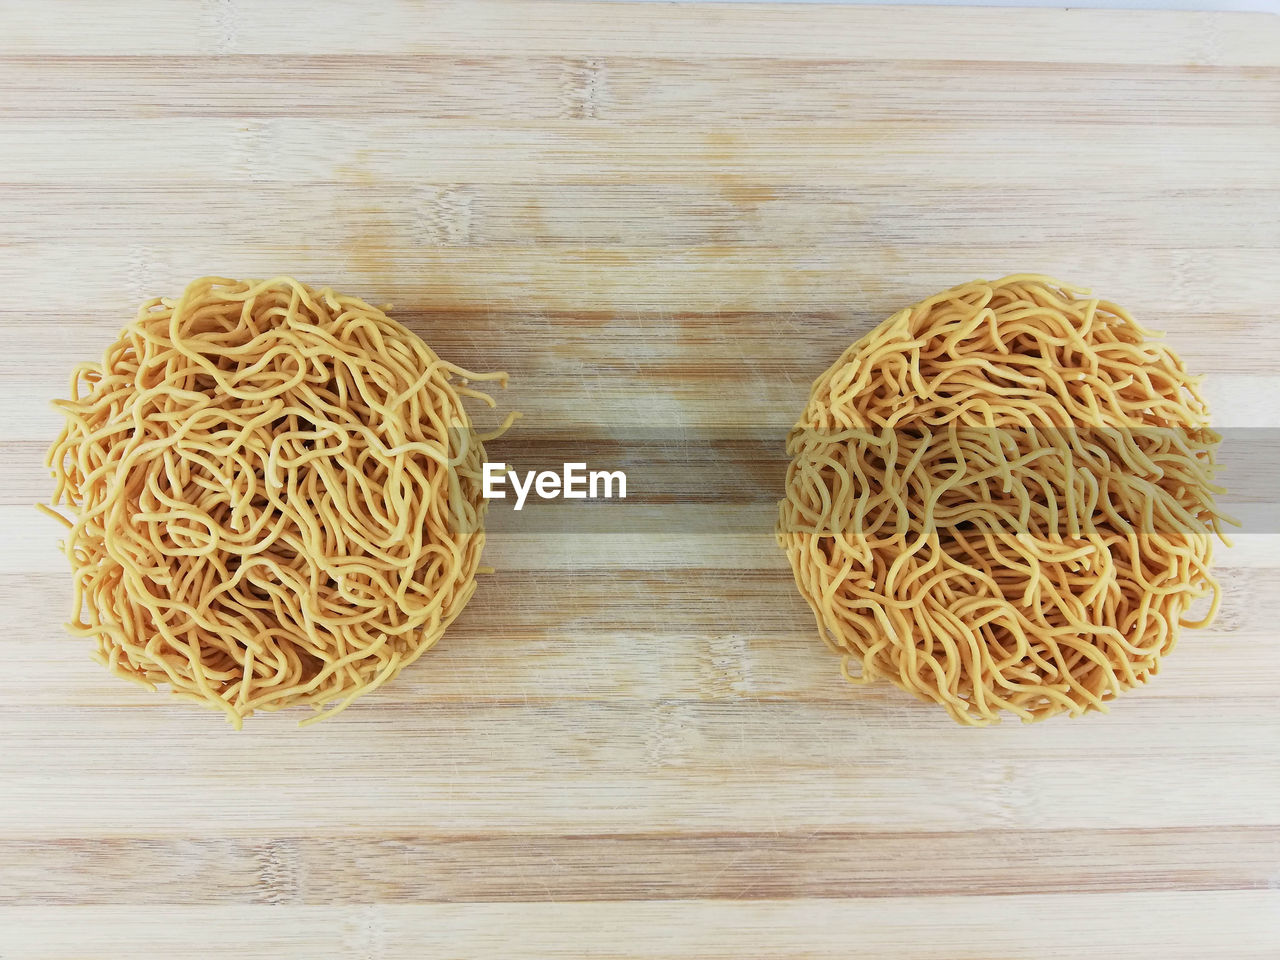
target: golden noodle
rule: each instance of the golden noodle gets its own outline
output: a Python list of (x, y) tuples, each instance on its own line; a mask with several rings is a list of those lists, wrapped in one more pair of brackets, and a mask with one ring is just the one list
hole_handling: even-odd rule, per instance
[[(1220, 591), (1210, 572), (1212, 534), (1222, 536), (1212, 480), (1217, 442), (1196, 379), (1121, 308), (1041, 276), (1023, 275), (960, 285), (897, 313), (848, 349), (814, 384), (807, 408), (787, 441), (791, 459), (777, 533), (824, 638), (843, 659), (845, 677), (862, 684), (885, 678), (923, 700), (939, 703), (958, 722), (984, 726), (1008, 711), (1028, 721), (1093, 710), (1154, 674), (1184, 626), (1204, 626), (1215, 615)], [(1212, 599), (1203, 617), (1190, 620), (1189, 607), (1206, 595)]]
[(386, 682), (435, 643), (473, 594), (482, 546), (481, 441), (473, 432), (461, 398), (493, 399), (466, 386), (469, 380), (506, 380), (505, 374), (475, 375), (443, 361), (413, 333), (363, 301), (282, 278), (247, 282), (207, 277), (191, 284), (180, 298), (149, 300), (99, 364), (82, 364), (71, 377), (71, 399), (56, 402), (67, 423), (47, 457), (57, 484), (52, 503), (70, 513), (65, 549), (74, 575), (73, 633), (97, 638), (97, 657), (118, 674), (150, 686), (168, 682), (174, 693), (221, 709), (236, 727), (252, 712), (308, 703), (323, 719)]

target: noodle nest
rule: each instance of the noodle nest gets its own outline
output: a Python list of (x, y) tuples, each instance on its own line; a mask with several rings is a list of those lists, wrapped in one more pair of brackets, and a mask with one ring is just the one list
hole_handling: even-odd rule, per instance
[[(1045, 277), (1022, 275), (961, 285), (900, 311), (853, 345), (815, 383), (804, 414), (789, 436), (786, 497), (780, 502), (778, 536), (824, 639), (842, 658), (844, 676), (858, 684), (886, 679), (921, 699), (939, 704), (959, 723), (983, 726), (1010, 712), (1026, 721), (1106, 709), (1106, 701), (1147, 680), (1176, 642), (1180, 626), (1204, 626), (1216, 613), (1220, 590), (1210, 571), (1212, 541), (1225, 519), (1214, 506), (1215, 434), (1197, 384), (1174, 353), (1137, 325), (1122, 308)], [(1196, 619), (1188, 609), (1207, 596), (1206, 612)]]
[(505, 380), (505, 374), (475, 375), (443, 361), (415, 334), (359, 299), (282, 278), (262, 282), (207, 278), (193, 282), (180, 298), (148, 300), (99, 363), (83, 364), (72, 375), (70, 399), (54, 402), (67, 420), (47, 459), (56, 481), (52, 512), (69, 528), (64, 546), (74, 574), (73, 633), (97, 639), (96, 657), (119, 675), (221, 709), (236, 727), (253, 712), (307, 704), (323, 719), (385, 682), (435, 644), (472, 596), (483, 543), (482, 438), (473, 432), (461, 398), (493, 399), (465, 385), (476, 379)]

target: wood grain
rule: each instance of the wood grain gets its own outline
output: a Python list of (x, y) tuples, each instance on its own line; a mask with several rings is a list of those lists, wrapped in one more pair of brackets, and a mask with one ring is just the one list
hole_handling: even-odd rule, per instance
[[(300, 956), (371, 956), (410, 960), (433, 954), (468, 960), (514, 955), (537, 960), (562, 960), (582, 956), (737, 960), (744, 956), (835, 956), (857, 960), (907, 956), (921, 960), (1007, 960), (1032, 956), (1053, 960), (1112, 953), (1145, 960), (1196, 960), (1228, 950), (1241, 960), (1270, 960), (1274, 955), (1274, 915), (1280, 896), (1272, 890), (1236, 892), (1105, 893), (1067, 897), (1049, 895), (876, 898), (820, 898), (730, 902), (716, 900), (534, 903), (364, 904), (352, 907), (246, 904), (121, 911), (118, 906), (28, 907), (0, 908), (0, 925), (18, 929), (7, 947), (18, 956), (52, 960), (80, 950), (87, 929), (98, 933), (104, 946), (93, 955), (111, 959), (137, 956), (133, 946), (144, 942), (160, 957), (195, 957), (210, 946), (192, 938), (216, 936), (218, 952), (252, 960), (270, 960), (288, 949)], [(1141, 939), (1134, 946), (1134, 928), (1142, 928)]]
[(833, 958), (983, 960), (1272, 958), (1280, 953), (1280, 637), (1280, 536), (1250, 530), (1220, 559), (1225, 608), (1212, 629), (1187, 635), (1158, 678), (1099, 717), (969, 731), (891, 688), (850, 689), (840, 678), (768, 530), (768, 462), (739, 461), (702, 502), (634, 504), (653, 526), (585, 535), (497, 522), (486, 557), (497, 569), (436, 650), (383, 690), (327, 723), (299, 732), (291, 715), (255, 717), (237, 734), (214, 715), (111, 679), (62, 628), (70, 595), (56, 528), (29, 508), (49, 487), (40, 459), (58, 424), (50, 408), (76, 362), (97, 356), (144, 297), (176, 292), (193, 276), (294, 274), (383, 302), (452, 361), (512, 373), (501, 403), (526, 412), (525, 431), (608, 439), (655, 427), (714, 437), (735, 426), (781, 439), (818, 373), (850, 342), (899, 306), (970, 277), (1034, 269), (1092, 285), (1162, 331), (1205, 381), (1220, 425), (1279, 428), (1280, 19), (1253, 15), (705, 4), (165, 2), (146, 0), (100, 12), (85, 3), (0, 4), (0, 518), (0, 657), (0, 958), (142, 957), (226, 957)]
[(962, 890), (969, 896), (1153, 892), (1182, 887), (1204, 891), (1266, 888), (1280, 852), (1280, 828), (1201, 828), (1006, 831), (1001, 849), (993, 849), (987, 831), (931, 832), (932, 861), (918, 857), (920, 833), (703, 834), (503, 835), (308, 835), (206, 839), (125, 836), (86, 840), (0, 842), (8, 866), (0, 896), (13, 905), (117, 903), (122, 884), (144, 902), (167, 904), (329, 904), (467, 902), (553, 902), (571, 900), (791, 899), (839, 895), (850, 897), (934, 897)]

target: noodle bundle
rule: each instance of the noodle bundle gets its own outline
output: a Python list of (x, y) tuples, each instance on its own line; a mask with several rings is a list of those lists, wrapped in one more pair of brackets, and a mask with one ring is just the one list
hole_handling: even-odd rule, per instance
[(483, 544), (482, 439), (473, 433), (461, 398), (493, 399), (465, 385), (469, 380), (505, 380), (505, 374), (475, 375), (443, 361), (413, 333), (363, 301), (282, 278), (260, 282), (209, 278), (194, 281), (178, 299), (150, 299), (98, 364), (82, 364), (71, 377), (71, 399), (55, 402), (67, 421), (48, 458), (56, 483), (51, 512), (70, 528), (64, 545), (74, 575), (73, 633), (97, 639), (97, 658), (119, 675), (221, 709), (236, 727), (253, 712), (309, 704), (322, 719), (381, 685), (435, 644), (473, 594)]
[[(778, 536), (824, 639), (842, 658), (844, 675), (857, 684), (886, 679), (919, 698), (939, 704), (959, 723), (985, 726), (1009, 712), (1026, 721), (1106, 709), (1106, 701), (1150, 678), (1178, 638), (1179, 628), (1204, 626), (1215, 616), (1220, 590), (1210, 572), (1212, 541), (1225, 519), (1214, 506), (1214, 451), (1218, 442), (1197, 384), (1177, 357), (1120, 308), (1044, 277), (1021, 275), (961, 285), (900, 311), (853, 345), (815, 382), (806, 410), (789, 437), (785, 499), (780, 502)], [(1202, 617), (1189, 612), (1201, 598), (1209, 598)]]

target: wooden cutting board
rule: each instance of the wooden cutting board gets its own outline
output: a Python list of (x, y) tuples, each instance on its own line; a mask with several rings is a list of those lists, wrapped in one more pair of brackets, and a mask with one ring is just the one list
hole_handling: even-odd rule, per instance
[(144, 297), (176, 293), (192, 277), (291, 274), (385, 303), (451, 360), (512, 375), (503, 403), (526, 412), (525, 428), (622, 436), (641, 426), (713, 432), (744, 424), (783, 437), (816, 375), (850, 342), (898, 307), (968, 278), (1034, 270), (1091, 285), (1161, 330), (1207, 381), (1219, 424), (1279, 427), (1280, 19), (1261, 15), (588, 3), (152, 3), (3, 5), (0, 15), (0, 492), (5, 529), (0, 555), (0, 957), (739, 958), (1262, 958), (1280, 954), (1280, 538), (1253, 531), (1219, 561), (1227, 599), (1216, 627), (1185, 639), (1158, 680), (1100, 717), (968, 730), (889, 687), (856, 690), (842, 683), (768, 530), (681, 528), (571, 537), (543, 528), (493, 535), (486, 557), (498, 569), (439, 647), (386, 688), (331, 721), (299, 731), (296, 714), (255, 717), (237, 734), (215, 714), (120, 683), (61, 631), (70, 590), (54, 527), (29, 507), (49, 489), (41, 461), (72, 364), (98, 355)]

